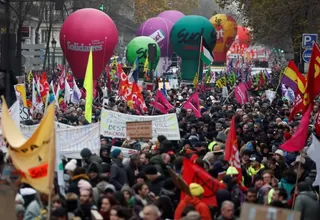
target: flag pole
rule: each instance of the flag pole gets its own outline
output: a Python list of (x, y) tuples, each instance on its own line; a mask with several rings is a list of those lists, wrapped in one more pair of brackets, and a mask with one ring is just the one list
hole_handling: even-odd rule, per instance
[(198, 65), (198, 85), (199, 83), (200, 70), (201, 58), (201, 53), (203, 42), (203, 36), (201, 36), (200, 45), (199, 50)]

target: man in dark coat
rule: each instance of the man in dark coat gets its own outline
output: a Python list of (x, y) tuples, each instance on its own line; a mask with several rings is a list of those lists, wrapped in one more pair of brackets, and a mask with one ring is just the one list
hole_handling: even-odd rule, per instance
[(124, 184), (128, 184), (128, 181), (125, 168), (122, 162), (123, 158), (123, 154), (120, 149), (115, 149), (111, 152), (112, 162), (110, 170), (109, 182), (114, 185), (117, 191), (120, 191), (122, 187)]
[(145, 168), (144, 172), (146, 176), (147, 180), (148, 179), (147, 183), (149, 187), (149, 190), (157, 196), (158, 196), (164, 183), (165, 179), (165, 177), (164, 177), (158, 172), (157, 168), (153, 165), (149, 165)]

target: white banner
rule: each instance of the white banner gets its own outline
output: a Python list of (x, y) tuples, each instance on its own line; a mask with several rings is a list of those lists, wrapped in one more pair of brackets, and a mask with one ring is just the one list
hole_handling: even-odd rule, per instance
[(160, 134), (166, 136), (168, 140), (180, 140), (180, 133), (176, 114), (170, 114), (155, 116), (142, 116), (130, 115), (103, 109), (101, 113), (100, 134), (107, 137), (120, 138), (126, 138), (126, 122), (145, 121), (152, 121), (153, 134), (153, 138), (157, 138)]
[[(64, 157), (71, 158), (81, 159), (80, 152), (83, 148), (87, 148), (91, 150), (92, 153), (99, 155), (100, 146), (99, 123), (92, 124), (84, 126), (71, 126), (64, 124), (60, 123), (56, 123), (56, 142), (57, 148), (59, 148), (61, 153)], [(20, 129), (23, 134), (28, 139), (36, 129), (38, 125), (26, 126), (28, 125), (20, 125)]]

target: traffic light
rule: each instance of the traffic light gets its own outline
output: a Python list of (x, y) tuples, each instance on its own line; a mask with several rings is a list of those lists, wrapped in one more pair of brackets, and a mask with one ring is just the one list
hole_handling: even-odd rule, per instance
[(104, 13), (106, 9), (104, 5), (103, 4), (99, 6), (99, 10), (103, 11)]

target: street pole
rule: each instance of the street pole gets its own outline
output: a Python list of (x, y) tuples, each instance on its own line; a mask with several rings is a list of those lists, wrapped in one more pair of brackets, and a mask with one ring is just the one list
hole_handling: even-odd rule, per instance
[(7, 42), (7, 52), (6, 56), (8, 57), (7, 59), (8, 61), (6, 67), (7, 67), (6, 72), (6, 78), (5, 76), (6, 82), (6, 96), (5, 98), (9, 108), (11, 104), (11, 96), (10, 81), (10, 74), (12, 58), (11, 54), (11, 50), (10, 45), (11, 47), (10, 38), (10, 16), (11, 18), (10, 9), (10, 0), (7, 0), (5, 7), (6, 14), (7, 20), (6, 27), (7, 39), (6, 44)]

